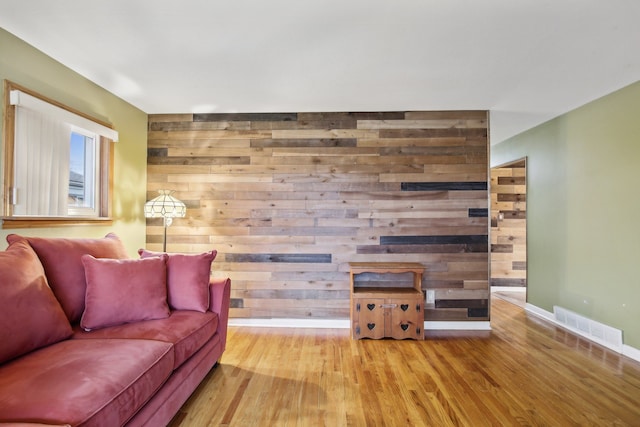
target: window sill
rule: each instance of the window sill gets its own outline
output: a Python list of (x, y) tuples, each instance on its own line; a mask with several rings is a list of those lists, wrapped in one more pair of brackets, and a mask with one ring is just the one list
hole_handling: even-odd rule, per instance
[(34, 228), (57, 227), (80, 225), (111, 225), (113, 222), (112, 218), (107, 217), (95, 218), (71, 217), (2, 217), (2, 229)]

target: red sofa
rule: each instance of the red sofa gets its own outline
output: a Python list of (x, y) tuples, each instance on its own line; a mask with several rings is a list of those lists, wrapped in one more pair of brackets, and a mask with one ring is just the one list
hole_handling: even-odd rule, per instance
[(158, 427), (168, 423), (207, 374), (219, 360), (225, 349), (230, 295), (230, 280), (209, 280), (209, 274), (215, 251), (203, 254), (155, 254), (141, 251), (141, 259), (129, 259), (120, 240), (112, 233), (101, 239), (34, 238), (8, 235), (9, 248), (0, 253), (0, 425), (139, 426)]

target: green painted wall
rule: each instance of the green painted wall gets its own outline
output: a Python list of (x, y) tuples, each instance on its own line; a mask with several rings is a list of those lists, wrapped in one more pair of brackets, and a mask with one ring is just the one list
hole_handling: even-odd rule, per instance
[(527, 156), (528, 180), (527, 194), (528, 276), (528, 302), (548, 311), (559, 305), (593, 319), (623, 330), (625, 344), (640, 348), (640, 195), (640, 81), (492, 147), (491, 165), (495, 166)]
[[(119, 142), (115, 143), (114, 188), (113, 215), (114, 221), (113, 226), (86, 226), (43, 228), (23, 230), (0, 230), (0, 248), (6, 248), (6, 235), (12, 233), (35, 236), (78, 237), (101, 237), (111, 231), (115, 232), (124, 242), (131, 256), (137, 256), (136, 250), (145, 244), (145, 221), (143, 213), (143, 205), (146, 200), (147, 115), (143, 112), (54, 60), (11, 34), (0, 28), (0, 80), (8, 79), (83, 112), (113, 124), (114, 128), (119, 131)], [(2, 87), (0, 85), (0, 96), (4, 96)], [(0, 120), (0, 136), (2, 129), (2, 124)]]

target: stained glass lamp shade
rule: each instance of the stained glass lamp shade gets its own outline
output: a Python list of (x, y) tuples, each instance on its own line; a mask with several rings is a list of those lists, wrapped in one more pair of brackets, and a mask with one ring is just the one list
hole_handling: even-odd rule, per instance
[(150, 218), (159, 217), (163, 218), (164, 231), (163, 244), (163, 251), (166, 251), (166, 233), (167, 227), (171, 225), (173, 218), (180, 217), (185, 217), (186, 213), (186, 205), (181, 201), (171, 195), (174, 192), (170, 190), (158, 190), (160, 195), (145, 203), (144, 208), (144, 213), (146, 218)]

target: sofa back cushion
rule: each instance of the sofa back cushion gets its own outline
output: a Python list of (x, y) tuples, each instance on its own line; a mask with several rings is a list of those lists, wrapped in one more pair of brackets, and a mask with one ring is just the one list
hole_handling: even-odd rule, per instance
[(106, 237), (97, 239), (83, 238), (74, 239), (62, 238), (24, 237), (13, 234), (6, 237), (9, 243), (21, 239), (26, 239), (35, 251), (43, 266), (50, 286), (61, 305), (67, 317), (71, 323), (78, 323), (84, 310), (84, 304), (86, 288), (85, 272), (81, 259), (82, 255), (88, 254), (98, 258), (110, 258), (123, 259), (128, 258), (127, 252), (119, 238), (114, 233), (109, 233)]
[(101, 328), (145, 320), (159, 319), (168, 317), (170, 313), (167, 301), (166, 278), (166, 256), (144, 259), (98, 259), (90, 255), (82, 255), (82, 262), (84, 266), (87, 283), (85, 309), (81, 319), (80, 326), (86, 330)]
[[(175, 310), (190, 310), (206, 312), (210, 306), (209, 295), (209, 286), (211, 271), (211, 265), (217, 254), (216, 249), (205, 253), (195, 254), (167, 253), (167, 277), (168, 299), (169, 306)], [(142, 258), (157, 257), (165, 253), (139, 249), (138, 253)]]
[(60, 305), (48, 285), (44, 270), (36, 254), (25, 239), (13, 240), (5, 252), (0, 252), (0, 363), (4, 362), (39, 348), (65, 339), (72, 334), (72, 329)]

